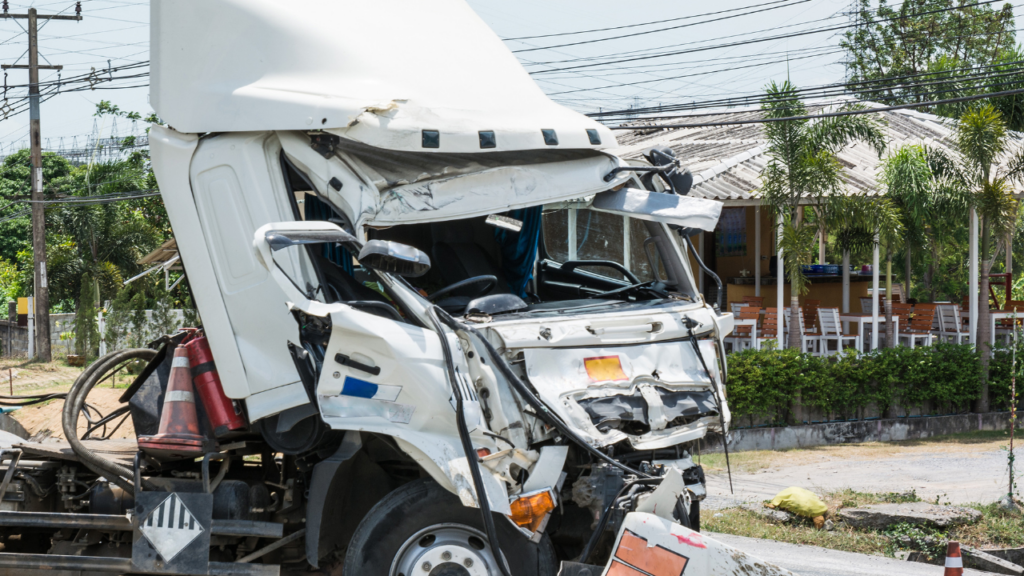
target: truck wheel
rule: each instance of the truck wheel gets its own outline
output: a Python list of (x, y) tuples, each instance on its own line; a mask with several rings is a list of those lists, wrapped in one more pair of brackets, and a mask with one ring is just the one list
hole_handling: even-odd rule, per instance
[[(359, 525), (349, 544), (342, 574), (375, 574), (393, 576), (499, 576), (498, 559), (487, 540), (479, 509), (463, 506), (458, 498), (432, 480), (424, 479), (405, 484), (389, 494), (374, 506)], [(546, 534), (538, 545), (529, 541), (506, 519), (495, 513), (495, 523), (503, 553), (509, 564), (513, 576), (556, 576), (557, 564), (553, 548)]]

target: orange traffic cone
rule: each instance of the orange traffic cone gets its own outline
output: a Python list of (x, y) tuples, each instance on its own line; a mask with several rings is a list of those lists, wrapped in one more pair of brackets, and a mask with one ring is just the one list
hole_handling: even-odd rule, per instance
[(945, 569), (944, 576), (963, 576), (963, 564), (961, 554), (960, 546), (958, 542), (950, 541), (947, 548), (947, 555), (945, 559)]
[(188, 354), (185, 346), (177, 346), (175, 350), (168, 384), (166, 389), (158, 432), (156, 435), (138, 437), (138, 447), (148, 454), (160, 459), (202, 456), (210, 446), (211, 442), (201, 434), (198, 422)]

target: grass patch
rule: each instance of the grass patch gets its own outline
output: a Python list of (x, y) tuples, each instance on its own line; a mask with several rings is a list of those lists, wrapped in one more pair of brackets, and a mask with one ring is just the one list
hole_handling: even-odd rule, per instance
[(915, 492), (897, 493), (864, 493), (847, 489), (824, 494), (821, 499), (828, 507), (827, 517), (835, 522), (834, 531), (817, 530), (810, 519), (796, 517), (788, 523), (776, 523), (745, 509), (729, 509), (706, 514), (702, 521), (702, 529), (710, 531), (796, 544), (806, 544), (837, 550), (893, 557), (899, 550), (917, 550), (933, 556), (944, 553), (945, 543), (951, 539), (976, 548), (1004, 548), (1024, 546), (1024, 515), (1019, 511), (1005, 511), (996, 504), (985, 505), (973, 504), (966, 505), (983, 513), (981, 520), (974, 524), (955, 527), (945, 531), (902, 524), (891, 526), (883, 530), (855, 529), (838, 520), (836, 514), (839, 510), (871, 504), (912, 502), (920, 500)]
[(837, 526), (833, 531), (817, 530), (809, 519), (797, 518), (788, 523), (782, 524), (771, 523), (752, 512), (740, 509), (731, 509), (712, 514), (706, 520), (702, 518), (702, 530), (731, 534), (755, 538), (768, 539), (779, 542), (817, 546), (837, 550), (876, 555), (892, 555), (889, 549), (889, 539), (880, 534), (856, 530), (843, 526)]
[(1020, 547), (1024, 546), (1024, 515), (1020, 510), (1014, 511), (1003, 510), (996, 504), (983, 505), (979, 504), (973, 504), (969, 506), (983, 512), (982, 520), (975, 524), (957, 527), (950, 531), (950, 539), (958, 540), (972, 546), (983, 548), (999, 548)]

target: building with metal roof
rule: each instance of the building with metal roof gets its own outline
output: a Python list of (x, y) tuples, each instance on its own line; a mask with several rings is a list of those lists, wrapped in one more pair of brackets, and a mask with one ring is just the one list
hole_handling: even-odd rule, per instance
[[(789, 303), (789, 288), (784, 279), (775, 276), (776, 262), (781, 255), (776, 248), (776, 226), (759, 208), (760, 173), (770, 161), (763, 126), (761, 109), (749, 108), (674, 116), (671, 123), (703, 125), (699, 127), (661, 128), (644, 128), (644, 124), (665, 123), (661, 121), (636, 121), (637, 129), (618, 134), (619, 155), (627, 159), (640, 159), (646, 150), (656, 146), (669, 146), (695, 177), (690, 195), (724, 202), (722, 217), (716, 232), (701, 234), (695, 241), (704, 260), (720, 276), (728, 295), (726, 301), (737, 301), (746, 296), (764, 297), (765, 305), (781, 308)], [(910, 143), (951, 151), (956, 120), (908, 109), (891, 110), (883, 104), (860, 102), (866, 108), (876, 108), (889, 139), (888, 152)], [(851, 268), (847, 253), (840, 274), (815, 276), (808, 298), (820, 301), (822, 306), (839, 308), (849, 313), (851, 299), (880, 293), (879, 257), (876, 246), (871, 272), (858, 273), (859, 263)], [(878, 180), (882, 159), (869, 144), (857, 142), (836, 155), (846, 169), (843, 173), (847, 194), (869, 197), (885, 193)], [(854, 101), (847, 99), (822, 103), (811, 103), (806, 106), (808, 115), (826, 114)], [(977, 216), (972, 211), (963, 215), (971, 229), (971, 259), (976, 261), (978, 226)], [(710, 301), (717, 298), (717, 287), (700, 273), (701, 290)], [(975, 297), (970, 312), (970, 341), (975, 342), (977, 331), (977, 301)], [(1009, 156), (1024, 146), (1024, 134), (1011, 131)], [(978, 268), (974, 265), (970, 274), (970, 291), (978, 293)], [(1011, 181), (1016, 197), (1024, 197), (1024, 185)], [(824, 239), (820, 239), (819, 263), (824, 265)], [(749, 124), (708, 125), (717, 122), (753, 122)], [(872, 322), (878, 322), (878, 312), (875, 308)]]
[[(762, 124), (748, 124), (689, 128), (659, 129), (639, 129), (618, 135), (619, 154), (626, 158), (639, 158), (645, 150), (655, 146), (669, 146), (694, 175), (693, 196), (721, 201), (728, 206), (753, 206), (758, 204), (757, 191), (760, 187), (760, 172), (769, 161)], [(891, 150), (907, 144), (923, 144), (931, 147), (949, 149), (956, 120), (907, 109), (882, 111), (878, 113), (888, 135)], [(845, 168), (844, 174), (848, 193), (870, 196), (880, 193), (877, 176), (881, 160), (870, 146), (861, 142), (846, 149), (837, 156)], [(687, 115), (673, 122), (703, 124), (719, 120), (729, 122), (759, 120), (764, 116), (759, 109), (734, 110), (724, 112)], [(833, 112), (838, 104), (808, 104), (808, 115)], [(1011, 133), (1012, 146), (1024, 146), (1024, 133)], [(868, 108), (886, 108), (881, 103), (861, 103)], [(1024, 194), (1024, 186), (1015, 183), (1017, 194)]]

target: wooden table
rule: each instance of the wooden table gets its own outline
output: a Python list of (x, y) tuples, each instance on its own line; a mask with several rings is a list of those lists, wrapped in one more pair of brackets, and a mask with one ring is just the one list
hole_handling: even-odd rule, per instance
[[(868, 347), (869, 343), (865, 341), (865, 325), (872, 322), (872, 314), (845, 313), (840, 315), (840, 321), (845, 322), (856, 323), (858, 327), (857, 331), (859, 351), (863, 352)], [(899, 320), (898, 316), (893, 316), (893, 328), (894, 338), (898, 339), (899, 329), (898, 330)], [(880, 315), (879, 318), (880, 331), (881, 326), (885, 324), (886, 320), (884, 315)]]

